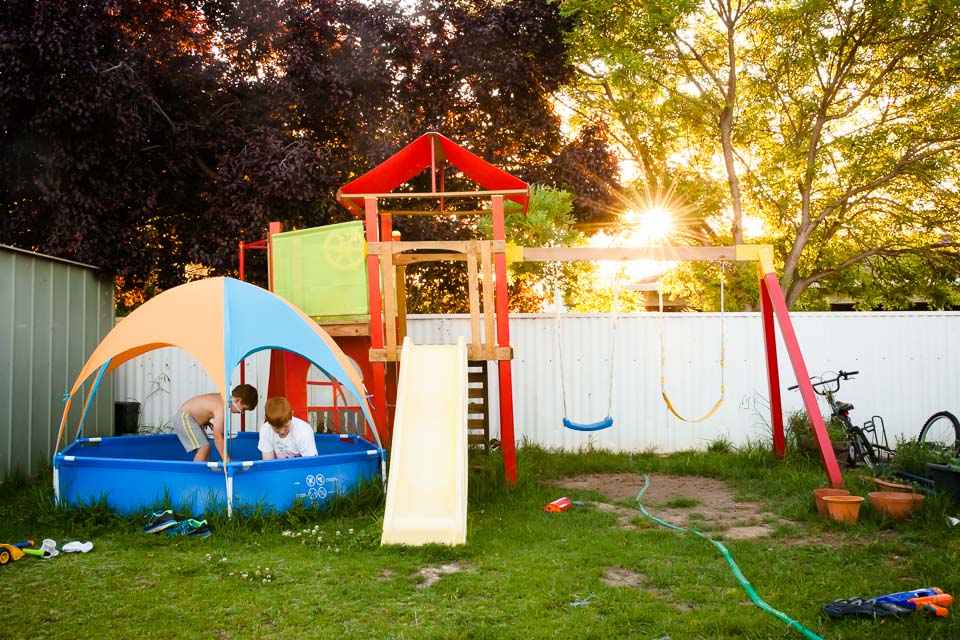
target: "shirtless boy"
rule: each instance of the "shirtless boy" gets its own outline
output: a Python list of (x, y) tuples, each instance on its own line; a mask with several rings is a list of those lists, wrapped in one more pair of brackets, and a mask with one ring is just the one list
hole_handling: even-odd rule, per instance
[[(211, 447), (204, 428), (208, 426), (212, 427), (214, 443), (223, 461), (229, 462), (225, 449), (224, 404), (219, 393), (210, 393), (193, 397), (183, 404), (174, 420), (174, 430), (187, 452), (195, 451), (194, 461), (205, 462), (210, 460)], [(257, 408), (258, 396), (255, 388), (247, 384), (240, 384), (232, 390), (229, 404), (231, 413), (239, 413)]]

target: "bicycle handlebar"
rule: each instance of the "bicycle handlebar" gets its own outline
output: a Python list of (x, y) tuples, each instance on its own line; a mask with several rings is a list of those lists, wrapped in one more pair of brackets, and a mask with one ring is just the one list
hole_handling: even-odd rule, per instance
[[(817, 387), (821, 387), (830, 384), (837, 383), (841, 380), (847, 380), (852, 376), (859, 374), (859, 371), (846, 371), (840, 370), (836, 377), (828, 379), (821, 379), (815, 382), (812, 382), (812, 386), (816, 392)], [(788, 387), (788, 390), (794, 390), (799, 388), (799, 384)]]

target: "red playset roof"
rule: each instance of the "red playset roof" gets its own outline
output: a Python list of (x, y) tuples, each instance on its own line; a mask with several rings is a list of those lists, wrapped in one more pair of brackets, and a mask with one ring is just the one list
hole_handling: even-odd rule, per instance
[(343, 186), (337, 191), (337, 200), (358, 217), (363, 211), (363, 195), (388, 193), (429, 167), (433, 174), (432, 191), (438, 194), (436, 176), (438, 164), (447, 161), (488, 191), (523, 191), (523, 193), (505, 193), (504, 197), (522, 205), (525, 214), (529, 198), (529, 187), (526, 183), (489, 163), (438, 133), (429, 132), (421, 136), (373, 169)]

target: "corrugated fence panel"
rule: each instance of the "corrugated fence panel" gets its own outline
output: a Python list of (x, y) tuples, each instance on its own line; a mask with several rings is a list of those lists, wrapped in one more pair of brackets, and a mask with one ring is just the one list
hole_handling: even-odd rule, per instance
[[(91, 267), (0, 245), (0, 414), (0, 478), (15, 470), (30, 474), (49, 462), (54, 450), (63, 407), (62, 395), (70, 390), (85, 361), (113, 324), (113, 280)], [(96, 397), (87, 415), (85, 433), (89, 435), (110, 435), (113, 427), (113, 386), (108, 384)], [(71, 408), (71, 421), (78, 422), (86, 394), (93, 384), (91, 379), (83, 386)]]
[[(516, 314), (509, 322), (514, 349), (513, 372), (516, 438), (546, 447), (573, 450), (589, 446), (618, 451), (673, 451), (705, 447), (720, 436), (737, 445), (770, 437), (768, 388), (760, 316), (755, 313), (697, 314), (667, 314), (662, 325), (665, 387), (678, 413), (691, 420), (707, 414), (721, 396), (721, 374), (725, 387), (725, 400), (713, 416), (700, 423), (687, 423), (671, 415), (661, 395), (661, 328), (658, 314), (632, 314), (619, 317), (615, 332), (610, 314), (568, 314), (559, 321), (563, 348), (558, 348), (556, 317), (549, 315)], [(853, 416), (858, 424), (875, 414), (883, 417), (892, 442), (898, 436), (915, 438), (927, 416), (941, 409), (960, 414), (960, 374), (952, 364), (960, 361), (959, 312), (929, 312), (921, 313), (798, 313), (790, 315), (811, 376), (841, 369), (861, 371), (855, 379), (845, 383), (837, 397), (856, 405)], [(158, 350), (120, 368), (116, 373), (117, 399), (134, 399), (144, 404), (142, 425), (166, 424), (184, 398), (213, 390), (210, 380), (191, 357), (176, 349)], [(410, 316), (407, 331), (416, 343), (454, 344), (459, 336), (470, 337), (468, 316)], [(777, 328), (781, 389), (785, 412), (802, 408), (799, 393), (785, 390), (797, 381)], [(253, 423), (260, 424), (267, 385), (268, 359), (265, 351), (248, 361), (247, 380), (261, 391), (261, 404)], [(588, 434), (563, 428), (564, 404), (568, 418), (577, 422), (596, 422), (610, 413), (614, 420), (612, 428)], [(490, 407), (497, 407), (497, 367), (490, 367)], [(499, 438), (499, 414), (491, 414), (491, 436)], [(721, 342), (725, 348), (725, 367), (720, 369)], [(612, 404), (610, 378), (611, 350), (613, 354)], [(155, 358), (151, 363), (137, 363), (144, 358)]]
[[(182, 349), (171, 347), (165, 347), (144, 354), (118, 367), (113, 374), (117, 400), (140, 402), (141, 408), (139, 427), (141, 433), (171, 432), (174, 415), (183, 402), (195, 395), (216, 392), (216, 385), (194, 357)], [(248, 357), (244, 364), (245, 382), (255, 387), (260, 397), (256, 410), (245, 413), (244, 428), (248, 431), (258, 430), (264, 419), (263, 407), (266, 401), (270, 351), (262, 351)], [(231, 433), (239, 433), (242, 427), (239, 414), (231, 414)], [(231, 377), (231, 385), (235, 386), (240, 383), (240, 368), (236, 367)]]
[[(660, 324), (658, 314), (636, 314), (621, 316), (615, 333), (609, 314), (569, 314), (561, 318), (562, 349), (558, 349), (555, 317), (519, 314), (510, 318), (511, 339), (515, 350), (513, 369), (516, 437), (547, 447), (574, 449), (590, 446), (619, 451), (657, 450), (665, 452), (704, 447), (721, 436), (736, 444), (770, 438), (768, 393), (760, 314), (740, 313), (721, 314), (668, 314), (663, 323), (665, 388), (679, 414), (691, 420), (705, 415), (720, 397), (720, 351), (722, 331), (725, 350), (725, 400), (714, 415), (701, 423), (687, 423), (671, 415), (660, 393)], [(926, 312), (922, 313), (796, 313), (790, 315), (810, 376), (838, 370), (860, 370), (859, 376), (843, 385), (839, 398), (854, 404), (853, 418), (860, 423), (875, 414), (883, 417), (890, 439), (916, 437), (925, 419), (937, 410), (949, 410), (960, 415), (959, 374), (951, 365), (960, 355), (960, 340), (952, 329), (960, 327), (960, 312)], [(467, 317), (422, 316), (409, 319), (408, 330), (415, 342), (453, 343), (459, 335), (470, 336)], [(589, 434), (563, 428), (564, 397), (568, 415), (573, 421), (592, 422), (605, 417), (609, 400), (610, 346), (615, 341), (612, 414), (614, 427)], [(798, 410), (803, 406), (798, 393), (785, 390), (797, 382), (778, 328), (778, 358), (784, 411)], [(491, 433), (499, 434), (499, 416), (492, 415)], [(563, 353), (564, 385), (560, 380), (559, 352)], [(490, 389), (496, 389), (494, 367)]]

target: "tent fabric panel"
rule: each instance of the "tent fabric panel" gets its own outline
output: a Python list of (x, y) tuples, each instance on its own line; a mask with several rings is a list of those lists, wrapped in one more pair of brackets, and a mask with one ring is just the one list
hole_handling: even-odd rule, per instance
[[(496, 167), (448, 139), (441, 136), (439, 141), (449, 162), (458, 168), (480, 185), (492, 190), (528, 190), (528, 185), (523, 181)], [(528, 193), (522, 194), (511, 194), (504, 197), (526, 207), (529, 197)]]
[(338, 189), (337, 198), (355, 214), (362, 210), (363, 204), (362, 198), (349, 199), (345, 197), (352, 193), (383, 193), (392, 192), (395, 188), (409, 180), (431, 165), (430, 153), (431, 143), (430, 134), (424, 134), (383, 162), (371, 170)]
[(225, 298), (227, 316), (230, 320), (229, 341), (225, 347), (225, 354), (230, 372), (248, 354), (268, 348), (278, 349), (295, 353), (310, 361), (331, 377), (335, 378), (357, 397), (370, 424), (375, 425), (367, 404), (362, 380), (346, 356), (335, 342), (307, 315), (278, 296), (257, 287), (230, 278), (226, 281)]
[[(379, 193), (388, 193), (429, 167), (435, 160), (438, 164), (445, 159), (483, 187), (490, 190), (503, 190), (528, 189), (528, 184), (494, 166), (438, 133), (430, 132), (421, 136), (373, 169), (338, 189), (337, 200), (355, 214), (360, 214), (363, 206), (362, 198), (349, 198), (350, 194)], [(515, 194), (506, 197), (526, 207), (529, 198), (529, 194)]]
[(111, 369), (149, 350), (149, 345), (176, 346), (192, 354), (214, 380), (224, 379), (223, 336), (223, 278), (212, 278), (178, 286), (163, 293), (147, 302), (117, 324), (100, 343), (83, 367), (71, 391), (72, 396), (87, 378), (112, 358)]

